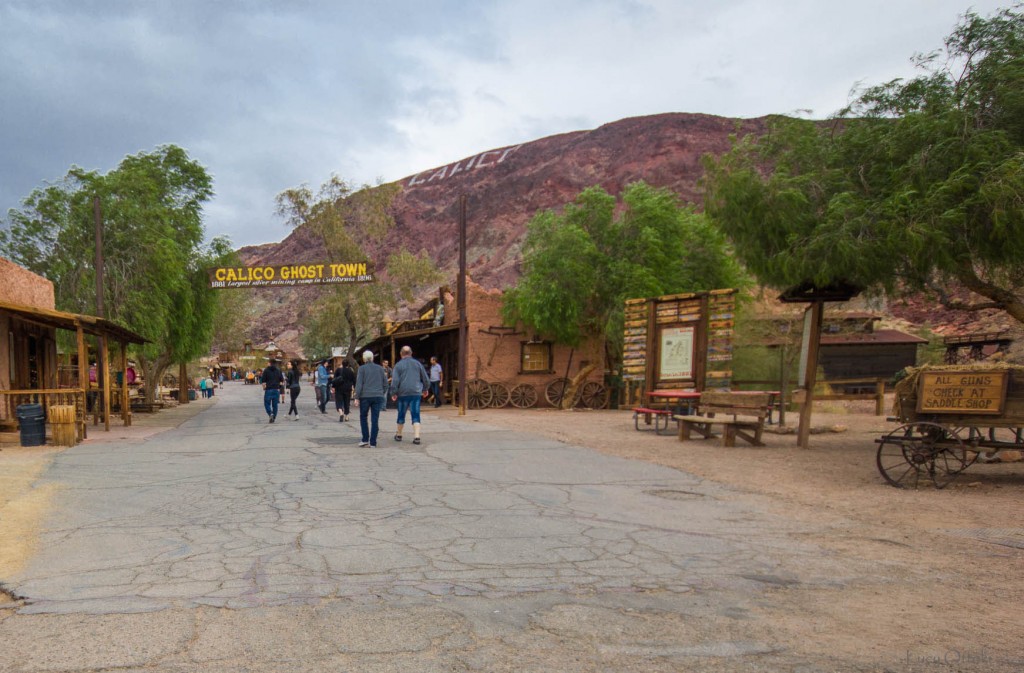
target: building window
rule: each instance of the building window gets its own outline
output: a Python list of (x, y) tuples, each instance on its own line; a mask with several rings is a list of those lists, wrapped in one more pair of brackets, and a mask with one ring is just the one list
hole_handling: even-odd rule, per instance
[(552, 370), (552, 346), (551, 342), (521, 342), (521, 373), (550, 373)]

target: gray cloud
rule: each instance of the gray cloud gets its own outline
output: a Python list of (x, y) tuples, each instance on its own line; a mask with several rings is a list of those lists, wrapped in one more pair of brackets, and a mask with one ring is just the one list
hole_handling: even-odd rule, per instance
[[(628, 116), (685, 110), (747, 117), (811, 107), (819, 117), (842, 106), (854, 81), (876, 82), (908, 73), (911, 53), (935, 48), (966, 6), (951, 0), (846, 3), (805, 0), (732, 0), (714, 3), (672, 0), (518, 0), (378, 3), (293, 0), (288, 2), (167, 0), (149, 2), (0, 0), (0, 213), (16, 206), (32, 189), (61, 177), (73, 164), (106, 172), (125, 156), (170, 142), (183, 146), (215, 175), (217, 196), (207, 211), (208, 234), (228, 234), (237, 245), (278, 240), (287, 232), (273, 215), (274, 195), (291, 185), (320, 183), (333, 172), (358, 182), (399, 178), (490, 148), (597, 125)], [(990, 12), (998, 2), (975, 2), (977, 12)]]

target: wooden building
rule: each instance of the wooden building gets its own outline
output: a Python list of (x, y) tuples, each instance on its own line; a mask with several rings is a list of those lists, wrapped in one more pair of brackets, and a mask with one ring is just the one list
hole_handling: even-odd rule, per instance
[[(108, 430), (113, 390), (109, 356), (99, 359), (104, 365), (95, 382), (89, 382), (90, 347), (86, 340), (95, 341), (90, 352), (106, 349), (109, 342), (119, 344), (119, 371), (127, 371), (127, 345), (145, 343), (143, 337), (110, 321), (93, 316), (56, 311), (52, 282), (0, 257), (0, 275), (4, 280), (0, 287), (0, 427), (12, 429), (17, 427), (17, 407), (23, 404), (42, 404), (44, 412), (52, 406), (74, 406), (78, 438), (85, 438), (87, 399), (93, 392), (97, 401), (95, 414), (104, 418)], [(57, 330), (74, 332), (76, 369), (67, 376), (59, 376)], [(127, 387), (122, 385), (118, 391), (122, 416), (126, 425), (132, 422)]]
[[(486, 290), (470, 281), (468, 285), (466, 309), (469, 320), (467, 335), (467, 404), (470, 408), (497, 407), (509, 405), (525, 408), (536, 406), (553, 406), (559, 402), (567, 380), (574, 377), (591, 364), (596, 365), (580, 390), (579, 404), (591, 407), (601, 407), (607, 403), (604, 376), (606, 367), (603, 342), (595, 339), (577, 348), (556, 344), (519, 326), (506, 325), (502, 316), (503, 294), (502, 290)], [(355, 362), (361, 362), (361, 351), (372, 350), (378, 363), (387, 360), (393, 365), (399, 358), (402, 346), (411, 346), (414, 356), (427, 365), (431, 356), (436, 356), (443, 369), (443, 392), (448, 400), (455, 401), (460, 376), (458, 351), (460, 318), (455, 297), (445, 288), (441, 288), (437, 297), (424, 304), (418, 312), (419, 318), (387, 324), (384, 334), (354, 353)]]

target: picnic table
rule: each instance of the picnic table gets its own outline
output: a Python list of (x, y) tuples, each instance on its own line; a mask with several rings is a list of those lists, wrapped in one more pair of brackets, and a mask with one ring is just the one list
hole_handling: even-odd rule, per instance
[(694, 390), (663, 389), (646, 392), (647, 404), (634, 408), (634, 425), (637, 430), (641, 429), (639, 421), (642, 416), (646, 425), (653, 425), (656, 434), (661, 434), (662, 430), (667, 430), (673, 415), (692, 412), (694, 402), (700, 398), (700, 393)]

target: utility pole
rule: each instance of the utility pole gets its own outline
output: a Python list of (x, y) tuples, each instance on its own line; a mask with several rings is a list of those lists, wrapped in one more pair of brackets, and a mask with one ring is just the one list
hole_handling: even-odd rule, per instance
[(466, 267), (467, 248), (467, 195), (461, 194), (459, 202), (459, 267), (458, 290), (458, 309), (460, 318), (459, 333), (459, 377), (458, 394), (460, 403), (459, 416), (465, 416), (467, 407), (466, 390), (468, 371), (467, 343), (468, 339), (467, 292)]
[[(104, 267), (102, 225), (100, 199), (98, 195), (93, 199), (95, 230), (95, 265), (96, 287), (96, 310), (99, 318), (105, 318), (104, 291)], [(103, 410), (105, 430), (110, 431), (111, 400), (109, 395), (111, 390), (107, 338), (102, 332), (98, 338), (97, 371), (98, 382), (103, 388)]]

